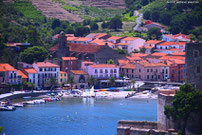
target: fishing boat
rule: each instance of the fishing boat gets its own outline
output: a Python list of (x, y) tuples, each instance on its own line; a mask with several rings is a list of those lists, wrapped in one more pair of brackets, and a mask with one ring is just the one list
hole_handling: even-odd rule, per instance
[(2, 106), (0, 107), (0, 111), (13, 111), (17, 109), (13, 106), (9, 105), (10, 106)]
[(87, 90), (82, 93), (81, 97), (90, 98), (91, 97), (95, 97), (96, 95), (94, 91), (94, 86), (89, 90)]
[(16, 103), (12, 105), (15, 107), (24, 107), (24, 104), (22, 103)]

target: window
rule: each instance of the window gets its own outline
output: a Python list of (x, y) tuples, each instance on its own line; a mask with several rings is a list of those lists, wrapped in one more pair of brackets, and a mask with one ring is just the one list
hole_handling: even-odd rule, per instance
[(141, 79), (141, 75), (139, 75), (139, 79)]
[(108, 71), (109, 70), (105, 69), (105, 73), (108, 73)]
[(141, 69), (139, 69), (139, 72), (141, 72)]
[(147, 69), (147, 72), (149, 72), (149, 69)]
[(42, 68), (38, 69), (41, 71), (42, 71)]
[(46, 68), (44, 68), (44, 71), (46, 71)]
[(156, 69), (156, 74), (158, 71), (158, 69)]
[(200, 66), (197, 66), (197, 73), (200, 73)]
[(112, 70), (111, 68), (110, 73), (113, 73), (113, 69)]
[(152, 78), (153, 80), (153, 76), (152, 74)]
[(168, 69), (166, 69), (166, 75), (168, 73)]
[(153, 72), (153, 69), (151, 69), (151, 72)]
[(72, 66), (72, 61), (70, 62), (71, 64)]
[(183, 70), (181, 68), (181, 73), (183, 73)]
[(158, 79), (160, 79), (160, 75), (158, 75)]
[(97, 69), (95, 69), (95, 73), (98, 73)]
[(33, 78), (35, 78), (35, 74), (33, 74)]
[(164, 69), (162, 69), (162, 73), (164, 73)]
[(100, 73), (103, 73), (103, 71), (104, 70), (100, 69)]
[(149, 79), (149, 75), (147, 75), (147, 79)]
[(132, 73), (134, 73), (134, 70), (132, 68)]
[(116, 69), (114, 69), (114, 73), (117, 73)]
[(128, 74), (128, 69), (126, 71)]
[(68, 62), (65, 62), (65, 65), (68, 65)]

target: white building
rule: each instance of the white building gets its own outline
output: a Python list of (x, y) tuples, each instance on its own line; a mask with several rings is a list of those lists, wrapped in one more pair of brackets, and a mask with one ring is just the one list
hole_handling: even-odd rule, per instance
[(33, 64), (34, 69), (38, 72), (38, 85), (39, 87), (43, 87), (47, 84), (47, 80), (48, 82), (50, 78), (53, 77), (54, 77), (59, 85), (60, 81), (60, 66), (49, 62), (38, 62)]
[(141, 47), (144, 45), (145, 41), (145, 40), (138, 37), (126, 37), (122, 39), (121, 38), (120, 43), (123, 43), (128, 44), (127, 47), (128, 53), (130, 53), (134, 51), (134, 49), (139, 50), (140, 50), (140, 46)]
[(99, 64), (95, 65), (89, 65), (88, 68), (88, 73), (91, 77), (91, 75), (95, 77), (95, 78), (102, 79), (107, 79), (111, 77), (111, 76), (117, 78), (119, 78), (119, 67), (113, 64)]
[(38, 72), (33, 68), (27, 68), (29, 69), (24, 69), (24, 72), (25, 70), (27, 77), (28, 75), (28, 82), (30, 82), (34, 83), (36, 88), (38, 88)]

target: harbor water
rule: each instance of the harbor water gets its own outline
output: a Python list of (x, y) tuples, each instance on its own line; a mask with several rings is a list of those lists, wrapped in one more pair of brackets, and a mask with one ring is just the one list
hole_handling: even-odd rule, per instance
[(73, 98), (71, 99), (64, 99), (60, 101), (49, 102), (44, 104), (31, 105), (21, 108), (19, 108), (15, 111), (8, 112), (4, 111), (0, 112), (0, 126), (2, 126), (6, 135), (116, 135), (117, 125), (118, 120), (128, 120), (151, 121), (157, 121), (157, 100), (153, 99), (98, 99), (90, 98), (92, 99), (80, 98)]

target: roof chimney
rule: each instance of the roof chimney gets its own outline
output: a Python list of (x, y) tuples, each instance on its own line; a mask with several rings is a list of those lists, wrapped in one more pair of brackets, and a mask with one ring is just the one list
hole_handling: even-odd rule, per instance
[(108, 46), (108, 43), (105, 43), (105, 47)]

